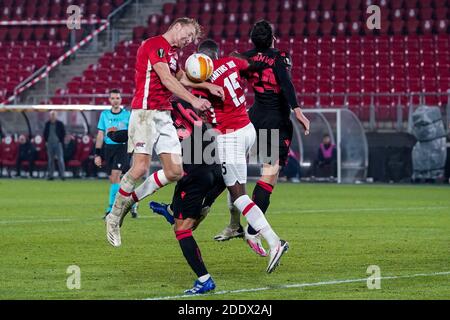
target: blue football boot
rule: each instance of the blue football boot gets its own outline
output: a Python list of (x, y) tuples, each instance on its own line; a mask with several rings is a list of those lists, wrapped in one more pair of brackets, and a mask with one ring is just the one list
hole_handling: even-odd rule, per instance
[(151, 209), (157, 214), (164, 216), (167, 221), (168, 221), (172, 226), (175, 222), (173, 215), (169, 212), (170, 209), (168, 204), (160, 203), (152, 201), (149, 204), (150, 209)]
[(194, 286), (190, 289), (189, 289), (183, 292), (186, 294), (191, 295), (202, 294), (206, 293), (215, 289), (215, 284), (211, 276), (209, 279), (202, 283), (198, 279), (194, 282)]

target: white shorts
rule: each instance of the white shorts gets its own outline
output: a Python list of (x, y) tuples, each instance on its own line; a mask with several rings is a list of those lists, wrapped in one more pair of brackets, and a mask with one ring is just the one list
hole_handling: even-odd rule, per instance
[(181, 145), (175, 128), (172, 120), (170, 111), (134, 109), (131, 112), (128, 131), (128, 153), (134, 152), (140, 154), (147, 154), (152, 155), (153, 148), (157, 155), (164, 153), (177, 154), (181, 155)]
[(233, 186), (237, 182), (244, 185), (247, 181), (247, 157), (256, 139), (256, 131), (253, 125), (251, 123), (244, 127), (229, 134), (222, 134), (217, 136), (217, 147), (219, 160), (222, 165), (222, 173), (226, 186)]

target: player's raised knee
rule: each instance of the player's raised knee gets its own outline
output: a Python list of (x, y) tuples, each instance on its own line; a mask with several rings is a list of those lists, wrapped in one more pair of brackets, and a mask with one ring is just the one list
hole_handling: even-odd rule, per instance
[(181, 179), (183, 175), (183, 172), (182, 167), (176, 167), (172, 168), (163, 170), (166, 177), (169, 181), (173, 182), (177, 181)]

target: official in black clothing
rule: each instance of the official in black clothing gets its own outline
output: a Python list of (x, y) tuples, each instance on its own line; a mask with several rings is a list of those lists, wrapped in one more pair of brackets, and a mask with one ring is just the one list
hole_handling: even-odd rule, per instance
[(64, 125), (61, 121), (57, 120), (57, 115), (55, 111), (50, 111), (50, 120), (46, 122), (44, 130), (44, 138), (46, 142), (47, 151), (48, 155), (48, 180), (53, 180), (54, 166), (54, 162), (55, 158), (57, 159), (60, 178), (63, 180), (65, 179), (65, 175), (64, 152), (63, 148), (64, 144), (64, 140), (66, 133)]
[(32, 177), (32, 173), (34, 169), (34, 163), (36, 155), (36, 150), (30, 140), (23, 134), (19, 136), (19, 148), (17, 160), (16, 165), (16, 172), (17, 172), (16, 176), (19, 177), (21, 176), (22, 162), (24, 161), (28, 161), (29, 177)]

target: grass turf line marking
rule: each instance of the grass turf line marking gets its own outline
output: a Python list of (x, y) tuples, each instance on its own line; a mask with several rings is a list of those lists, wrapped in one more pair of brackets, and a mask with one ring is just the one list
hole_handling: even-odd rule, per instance
[[(272, 290), (277, 290), (293, 288), (313, 287), (318, 286), (332, 285), (348, 283), (366, 282), (368, 278), (361, 278), (359, 279), (333, 280), (329, 281), (325, 281), (313, 283), (306, 283), (283, 285), (267, 287), (245, 289), (231, 290), (220, 291), (209, 294), (197, 295), (185, 295), (171, 296), (159, 297), (147, 298), (143, 300), (164, 300), (179, 299), (197, 297), (213, 297), (217, 295), (221, 295), (254, 292)], [(377, 278), (373, 278), (373, 280), (378, 279), (382, 280), (397, 279), (413, 278), (418, 277), (424, 277), (443, 276), (450, 275), (450, 270), (445, 272), (425, 273), (414, 274), (412, 275), (390, 276), (381, 277)]]
[[(340, 212), (377, 211), (383, 212), (386, 211), (415, 211), (424, 210), (429, 211), (434, 210), (445, 209), (450, 208), (450, 206), (434, 206), (429, 207), (413, 207), (381, 208), (353, 208), (331, 209), (313, 209), (299, 210), (293, 213), (329, 213)], [(92, 217), (84, 219), (79, 217), (69, 218), (42, 219), (10, 220), (4, 219), (0, 219), (0, 224), (10, 224), (31, 223), (54, 222), (84, 221), (89, 220), (96, 221), (101, 221), (101, 218), (92, 218)], [(149, 210), (150, 216), (145, 215), (138, 218), (138, 219), (161, 218), (160, 216), (152, 213)], [(288, 213), (292, 213), (290, 210), (282, 211), (275, 210), (270, 213), (279, 214)], [(228, 216), (230, 213), (213, 213), (214, 216)]]
[(12, 224), (31, 223), (36, 223), (55, 222), (66, 222), (73, 221), (76, 219), (72, 219), (66, 218), (68, 219), (60, 218), (58, 219), (37, 219), (17, 220), (0, 220), (0, 224)]

